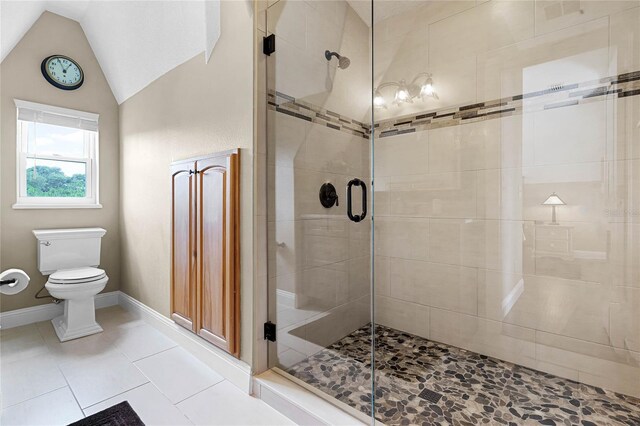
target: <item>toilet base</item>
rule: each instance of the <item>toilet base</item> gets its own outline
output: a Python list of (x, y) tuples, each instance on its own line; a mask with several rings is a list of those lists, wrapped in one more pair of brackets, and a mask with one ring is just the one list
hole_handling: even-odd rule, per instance
[(58, 337), (61, 342), (79, 338), (98, 333), (103, 331), (102, 327), (95, 321), (95, 311), (94, 296), (86, 299), (79, 299), (65, 300), (64, 314), (51, 320), (53, 326)]

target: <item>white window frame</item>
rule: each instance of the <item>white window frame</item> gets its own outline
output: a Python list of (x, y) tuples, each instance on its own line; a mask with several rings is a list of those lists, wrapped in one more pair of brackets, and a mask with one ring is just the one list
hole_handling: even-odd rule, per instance
[[(18, 111), (22, 108), (51, 117), (57, 117), (64, 122), (65, 120), (92, 123), (97, 130), (98, 114), (91, 113), (30, 102), (15, 99), (16, 109), (16, 155), (16, 202), (13, 206), (14, 209), (66, 209), (89, 208), (102, 208), (99, 199), (99, 132), (83, 129), (79, 123), (77, 128), (83, 130), (86, 158), (78, 158), (46, 155), (28, 152), (28, 141), (26, 133), (29, 122), (48, 122), (44, 120), (19, 120)], [(27, 197), (26, 172), (27, 159), (67, 161), (86, 164), (86, 197)]]

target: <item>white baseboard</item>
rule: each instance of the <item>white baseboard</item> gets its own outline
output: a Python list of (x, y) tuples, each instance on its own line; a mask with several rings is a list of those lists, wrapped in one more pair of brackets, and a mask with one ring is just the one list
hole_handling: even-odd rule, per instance
[(119, 292), (119, 305), (128, 311), (141, 318), (175, 341), (186, 350), (220, 374), (244, 392), (251, 393), (252, 387), (252, 373), (249, 365), (212, 345), (196, 335), (180, 326), (170, 319), (123, 292)]
[(95, 299), (95, 305), (96, 309), (99, 309), (117, 305), (119, 304), (119, 298), (121, 291), (113, 291), (111, 292), (98, 294)]
[[(64, 308), (64, 303), (55, 304), (51, 303), (0, 313), (0, 329), (7, 329), (43, 321), (50, 320), (58, 316), (63, 314)], [(119, 291), (113, 291), (96, 295), (95, 300), (95, 305), (97, 309), (113, 306), (119, 304)]]

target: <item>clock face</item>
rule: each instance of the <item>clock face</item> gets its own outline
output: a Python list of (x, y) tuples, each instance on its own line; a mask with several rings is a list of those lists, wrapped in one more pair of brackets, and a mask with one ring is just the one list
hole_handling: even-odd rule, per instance
[(60, 55), (53, 55), (44, 59), (41, 65), (41, 70), (46, 80), (55, 87), (65, 90), (74, 90), (78, 88), (83, 84), (84, 76), (82, 69), (74, 60), (68, 57)]

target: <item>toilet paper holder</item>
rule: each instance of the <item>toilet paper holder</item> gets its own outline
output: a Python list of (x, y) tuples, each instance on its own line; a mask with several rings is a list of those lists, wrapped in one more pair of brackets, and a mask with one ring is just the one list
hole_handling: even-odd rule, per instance
[(30, 279), (28, 275), (24, 271), (17, 269), (9, 269), (5, 271), (0, 273), (0, 292), (4, 295), (13, 295), (22, 292), (28, 286)]
[(8, 279), (0, 280), (0, 286), (9, 285), (17, 283), (18, 281), (18, 280), (14, 278), (12, 279)]

